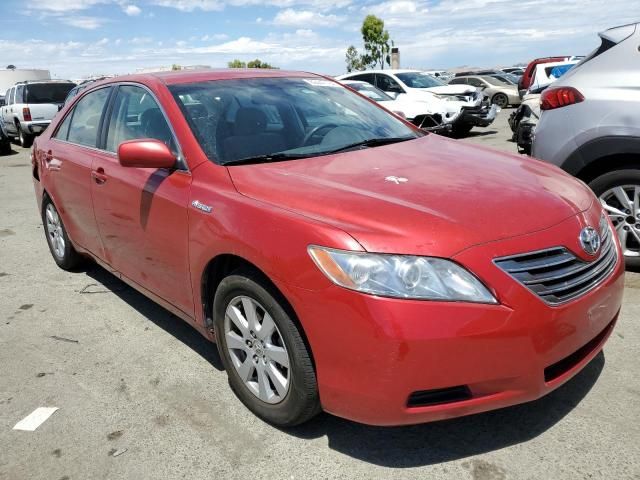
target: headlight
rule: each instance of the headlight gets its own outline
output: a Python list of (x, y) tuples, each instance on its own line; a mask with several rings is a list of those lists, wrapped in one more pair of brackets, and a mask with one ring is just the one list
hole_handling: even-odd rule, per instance
[(450, 301), (462, 301), (496, 304), (497, 300), (481, 282), (469, 272), (452, 261), (438, 258), (401, 255), (377, 254), (339, 250), (316, 246), (308, 246), (309, 254), (320, 269), (331, 281), (340, 286), (368, 294), (399, 298)]

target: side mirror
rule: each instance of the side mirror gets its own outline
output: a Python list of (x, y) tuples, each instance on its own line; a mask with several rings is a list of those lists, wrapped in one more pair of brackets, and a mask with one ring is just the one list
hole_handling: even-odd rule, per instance
[(384, 93), (386, 93), (391, 97), (394, 99), (398, 99), (397, 98), (399, 94), (400, 93), (392, 91), (388, 91)]
[(176, 161), (176, 157), (164, 143), (158, 140), (152, 139), (136, 139), (121, 143), (118, 148), (118, 159), (120, 164), (125, 167), (152, 168), (158, 169), (163, 168), (174, 168)]

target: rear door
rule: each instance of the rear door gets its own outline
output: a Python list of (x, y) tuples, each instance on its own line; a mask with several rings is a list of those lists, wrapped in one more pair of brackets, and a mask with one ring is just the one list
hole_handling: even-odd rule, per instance
[(149, 90), (139, 85), (123, 84), (118, 87), (110, 107), (104, 130), (103, 147), (108, 154), (95, 158), (93, 166), (94, 178), (92, 189), (95, 214), (108, 263), (128, 278), (191, 316), (194, 312), (188, 257), (188, 210), (191, 176), (186, 168), (166, 169), (153, 169), (122, 167), (117, 159), (117, 147), (124, 141), (136, 139), (151, 138), (163, 141), (180, 157), (180, 152), (176, 139), (158, 102)]
[(48, 175), (47, 188), (62, 217), (70, 237), (74, 243), (103, 259), (103, 252), (92, 207), (91, 188), (91, 167), (95, 159), (104, 154), (97, 149), (99, 133), (105, 109), (112, 87), (107, 86), (90, 92), (83, 96), (67, 114), (49, 141), (42, 141), (45, 159), (45, 167)]
[(11, 87), (7, 92), (5, 96), (5, 101), (6, 105), (2, 109), (3, 123), (4, 121), (5, 129), (10, 133), (15, 134), (17, 130), (15, 126), (14, 120), (14, 116), (13, 112), (14, 108), (13, 101), (14, 97), (15, 87)]

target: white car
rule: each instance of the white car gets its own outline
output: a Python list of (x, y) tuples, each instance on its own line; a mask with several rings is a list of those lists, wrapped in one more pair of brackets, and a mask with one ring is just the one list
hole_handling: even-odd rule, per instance
[(5, 93), (5, 104), (0, 110), (4, 128), (9, 137), (17, 138), (22, 147), (29, 147), (35, 136), (43, 132), (62, 106), (68, 93), (77, 84), (67, 81), (45, 80), (18, 82)]
[(448, 125), (452, 124), (461, 115), (461, 107), (455, 102), (445, 101), (433, 95), (431, 99), (418, 100), (414, 100), (404, 95), (400, 95), (394, 99), (378, 88), (364, 81), (344, 80), (341, 83), (357, 91), (361, 94), (380, 104), (389, 110), (405, 118), (419, 127), (428, 130), (439, 130), (446, 129)]
[(532, 92), (549, 85), (562, 76), (567, 71), (578, 63), (578, 61), (565, 61), (536, 64), (535, 70), (532, 77), (532, 81), (529, 87), (529, 92)]
[(475, 126), (487, 126), (492, 123), (500, 109), (494, 105), (490, 105), (484, 94), (474, 87), (467, 85), (448, 85), (423, 72), (416, 70), (400, 70), (391, 69), (371, 71), (354, 72), (336, 77), (337, 80), (357, 80), (369, 83), (377, 87), (394, 98), (405, 96), (412, 100), (422, 100), (431, 101), (434, 93), (438, 99), (453, 102), (462, 108), (462, 113), (452, 125), (452, 131), (457, 136), (465, 135)]

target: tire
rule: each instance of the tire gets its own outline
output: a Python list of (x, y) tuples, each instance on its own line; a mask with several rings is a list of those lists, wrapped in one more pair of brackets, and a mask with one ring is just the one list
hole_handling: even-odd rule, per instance
[(24, 132), (22, 128), (21, 128), (19, 124), (16, 125), (18, 132), (18, 140), (20, 145), (24, 148), (28, 148), (32, 145), (33, 141), (33, 135)]
[(508, 96), (502, 93), (497, 93), (493, 96), (492, 101), (492, 103), (497, 105), (498, 107), (502, 108), (506, 108), (508, 105)]
[[(214, 325), (219, 353), (227, 373), (230, 386), (242, 403), (258, 417), (271, 424), (282, 427), (291, 427), (305, 422), (320, 412), (320, 406), (315, 371), (309, 350), (304, 341), (299, 328), (292, 318), (281, 295), (258, 273), (250, 269), (240, 269), (223, 279), (215, 292), (214, 301)], [(251, 311), (256, 313), (257, 321), (252, 328), (246, 320), (252, 317)], [(260, 389), (262, 378), (267, 386)], [(281, 380), (286, 377), (286, 391)], [(273, 322), (267, 322), (267, 313)], [(290, 368), (282, 368), (286, 362)], [(242, 323), (242, 328), (238, 328), (238, 322)], [(262, 329), (269, 329), (269, 335)], [(281, 389), (276, 388), (276, 380)]]
[(640, 268), (640, 211), (634, 211), (633, 196), (640, 194), (640, 169), (625, 169), (612, 171), (604, 174), (591, 181), (589, 185), (596, 195), (604, 202), (618, 210), (622, 210), (623, 205), (620, 198), (613, 190), (619, 187), (624, 187), (617, 193), (623, 193), (630, 201), (623, 212), (625, 217), (609, 212), (609, 216), (616, 227), (625, 255), (625, 262), (627, 267)]
[(70, 270), (81, 264), (82, 258), (76, 251), (71, 243), (61, 218), (58, 213), (57, 209), (48, 196), (44, 196), (42, 210), (42, 221), (48, 245), (55, 262), (61, 268), (65, 270)]
[(453, 137), (456, 138), (461, 138), (469, 134), (470, 131), (472, 130), (473, 126), (472, 124), (454, 124), (451, 131)]

